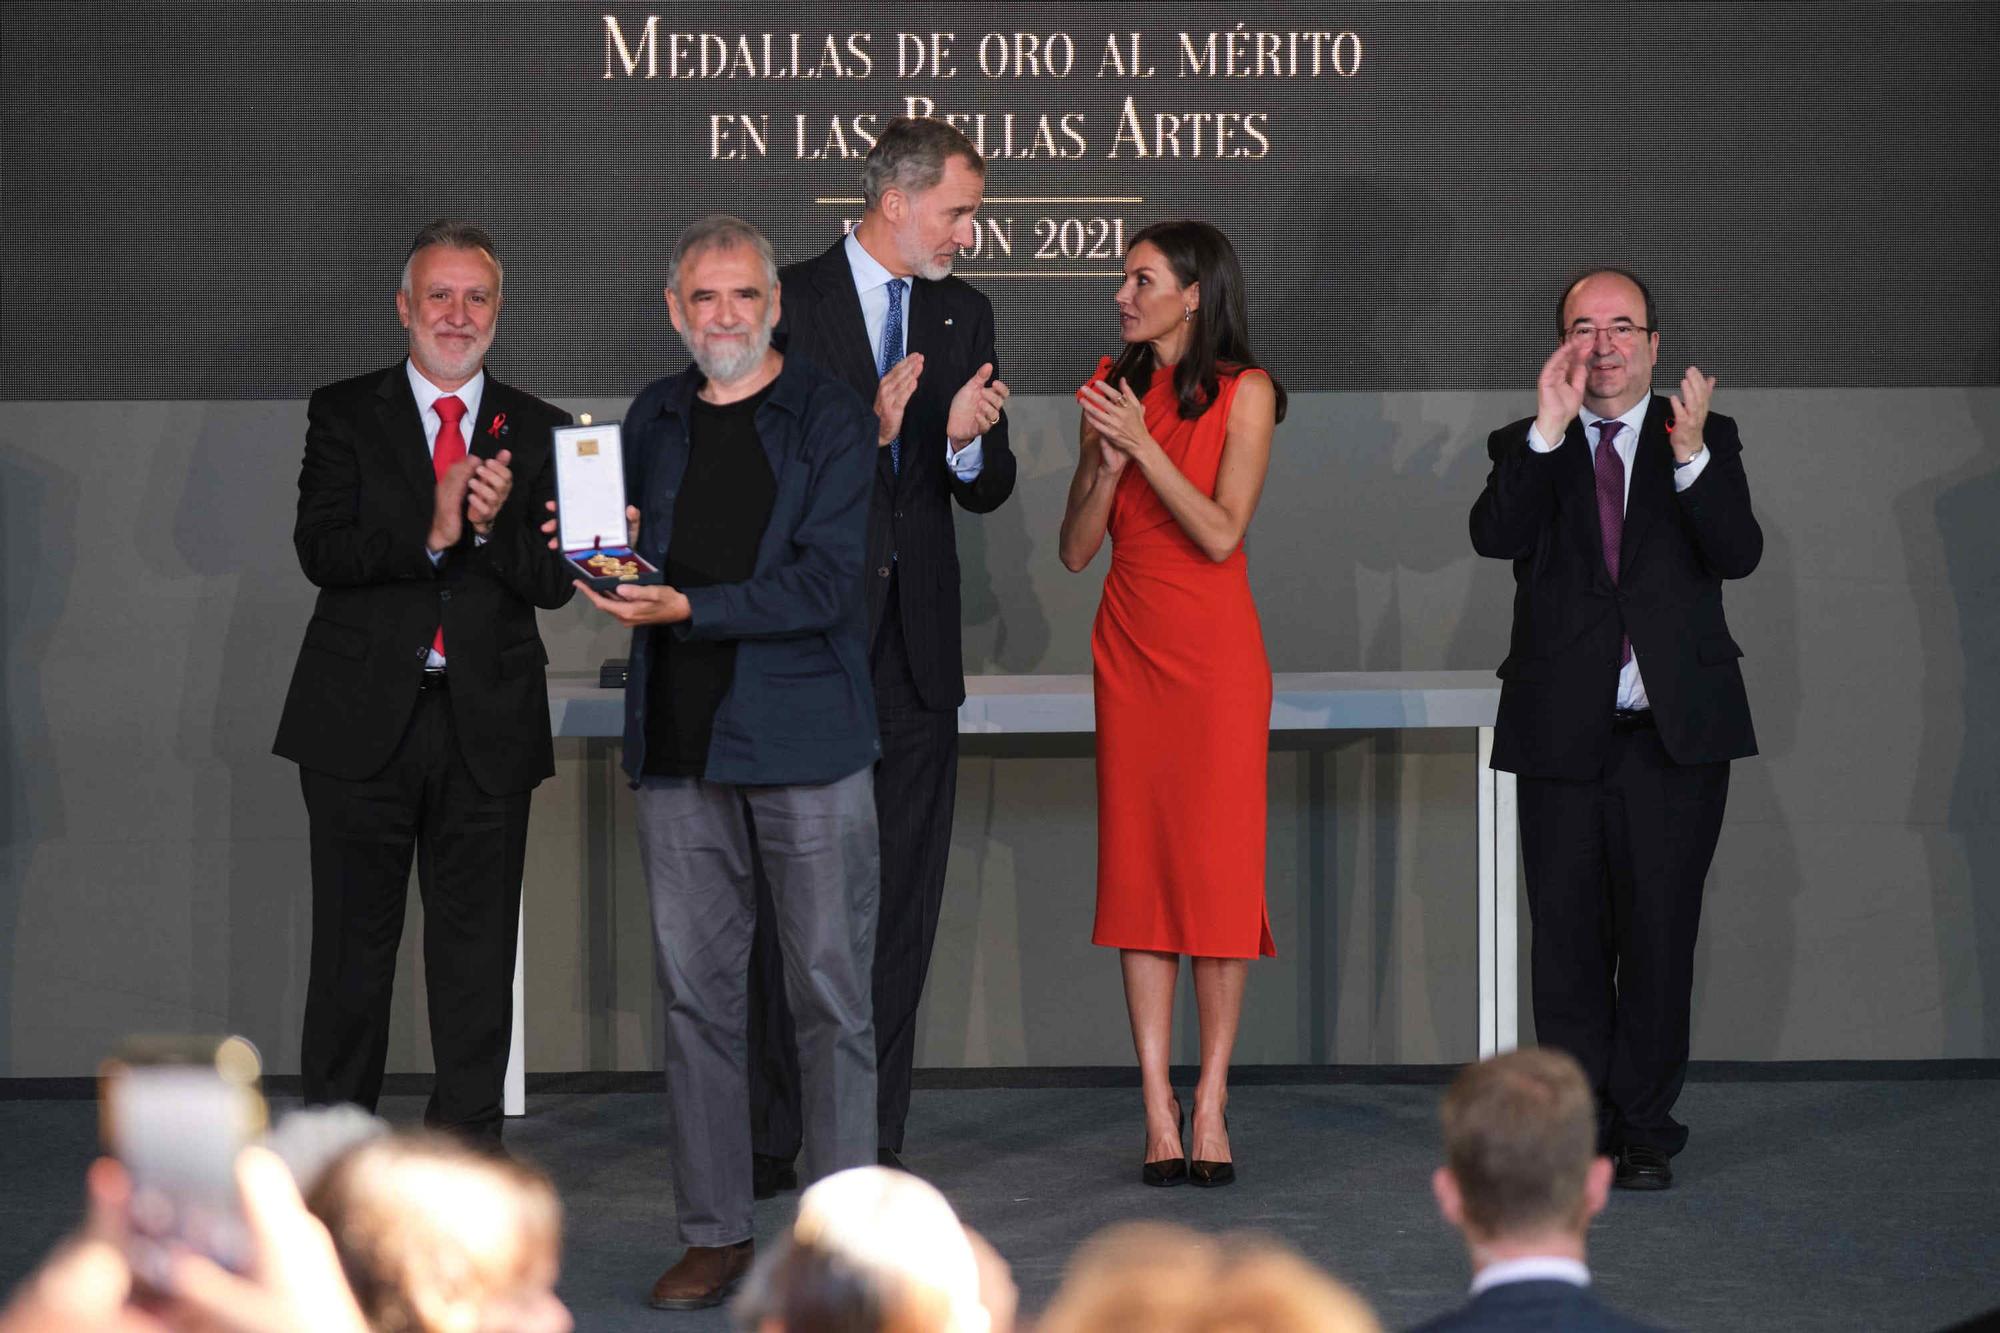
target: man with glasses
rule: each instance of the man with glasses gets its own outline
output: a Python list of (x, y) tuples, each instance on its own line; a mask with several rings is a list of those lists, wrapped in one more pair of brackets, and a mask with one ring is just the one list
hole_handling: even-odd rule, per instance
[(1619, 1187), (1665, 1189), (1688, 1130), (1672, 1116), (1688, 1060), (1693, 961), (1704, 880), (1719, 836), (1732, 760), (1757, 753), (1737, 647), (1723, 616), (1722, 581), (1750, 575), (1762, 555), (1735, 422), (1708, 409), (1716, 380), (1689, 366), (1676, 393), (1661, 398), (1650, 389), (1660, 338), (1651, 293), (1634, 274), (1598, 268), (1573, 281), (1559, 300), (1557, 342), (1538, 379), (1536, 415), (1492, 433), (1487, 447), (1494, 466), (1469, 521), (1478, 554), (1513, 561), (1517, 594), (1491, 765), (1518, 775), (1519, 815), (1533, 933), (1532, 986), (1538, 1039), (1577, 1057), (1598, 1099), (1600, 1146), (1614, 1156)]

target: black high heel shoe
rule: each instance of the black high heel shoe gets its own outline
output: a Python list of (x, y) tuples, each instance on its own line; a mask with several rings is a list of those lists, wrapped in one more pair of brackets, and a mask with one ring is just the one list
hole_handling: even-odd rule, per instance
[[(1156, 1187), (1169, 1187), (1184, 1183), (1188, 1178), (1188, 1165), (1184, 1155), (1144, 1162), (1142, 1166), (1141, 1184)], [(1183, 1109), (1176, 1096), (1174, 1103), (1176, 1115), (1177, 1137), (1181, 1137), (1184, 1118)]]
[[(1195, 1186), (1205, 1188), (1214, 1188), (1229, 1185), (1236, 1180), (1233, 1161), (1211, 1161), (1199, 1159), (1191, 1159), (1187, 1168), (1189, 1182)], [(1228, 1129), (1226, 1112), (1223, 1116), (1225, 1133)]]

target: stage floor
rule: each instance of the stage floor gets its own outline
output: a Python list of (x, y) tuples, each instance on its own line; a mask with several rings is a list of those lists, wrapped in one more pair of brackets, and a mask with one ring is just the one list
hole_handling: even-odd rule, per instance
[[(1616, 1193), (1592, 1234), (1592, 1262), (1601, 1294), (1625, 1311), (1675, 1328), (1934, 1330), (2000, 1305), (2000, 1077), (1865, 1081), (1691, 1081), (1680, 1104), (1693, 1140), (1676, 1162), (1677, 1187), (1663, 1194)], [(1461, 1248), (1433, 1210), (1427, 1180), (1438, 1154), (1435, 1084), (1294, 1083), (1238, 1087), (1230, 1111), (1240, 1182), (1220, 1191), (1146, 1189), (1138, 1183), (1139, 1095), (1130, 1087), (920, 1089), (913, 1105), (907, 1163), (939, 1186), (1012, 1263), (1027, 1312), (1047, 1302), (1076, 1243), (1105, 1225), (1129, 1218), (1169, 1219), (1212, 1231), (1252, 1229), (1277, 1235), (1361, 1291), (1393, 1329), (1456, 1304), (1467, 1277)], [(650, 1282), (674, 1256), (660, 1094), (623, 1091), (531, 1094), (529, 1117), (509, 1123), (508, 1145), (551, 1171), (569, 1208), (562, 1292), (584, 1330), (726, 1329), (725, 1313), (661, 1314), (643, 1304)], [(0, 1284), (9, 1289), (76, 1217), (82, 1168), (94, 1148), (94, 1108), (88, 1100), (0, 1100)], [(760, 1245), (787, 1225), (796, 1195), (757, 1205)], [(385, 1098), (384, 1113), (404, 1123), (421, 1117), (420, 1097)]]

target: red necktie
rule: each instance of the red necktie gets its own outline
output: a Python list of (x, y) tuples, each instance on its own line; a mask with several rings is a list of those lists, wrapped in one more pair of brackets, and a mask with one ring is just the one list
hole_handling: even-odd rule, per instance
[[(1597, 422), (1598, 442), (1594, 460), (1595, 486), (1604, 562), (1615, 586), (1619, 581), (1623, 519), (1625, 467), (1614, 444), (1622, 428), (1622, 423), (1612, 418)], [(1620, 668), (1630, 662), (1632, 653), (1629, 637), (1621, 637)]]
[[(445, 395), (436, 400), (433, 407), (442, 422), (432, 452), (434, 475), (440, 482), (448, 469), (466, 457), (467, 449), (459, 424), (466, 411), (465, 403), (454, 395)], [(434, 635), (433, 649), (441, 657), (445, 655), (443, 626), (441, 621)]]

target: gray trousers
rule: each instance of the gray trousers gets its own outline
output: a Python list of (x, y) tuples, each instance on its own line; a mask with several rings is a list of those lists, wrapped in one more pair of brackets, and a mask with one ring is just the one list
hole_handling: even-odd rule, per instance
[(814, 1177), (876, 1161), (875, 1048), (872, 1019), (871, 980), (879, 885), (879, 842), (870, 768), (829, 784), (759, 787), (712, 783), (701, 779), (646, 777), (636, 795), (639, 834), (654, 923), (659, 978), (664, 996), (670, 1158), (682, 1245), (732, 1245), (753, 1235), (747, 1036), (748, 967), (756, 913), (752, 844), (770, 885), (801, 1069), (805, 1168)]

